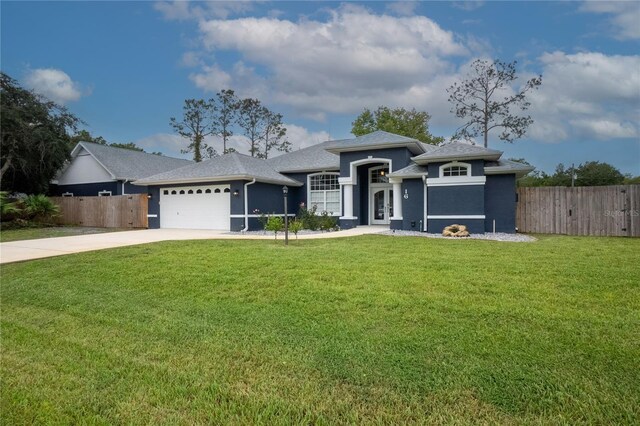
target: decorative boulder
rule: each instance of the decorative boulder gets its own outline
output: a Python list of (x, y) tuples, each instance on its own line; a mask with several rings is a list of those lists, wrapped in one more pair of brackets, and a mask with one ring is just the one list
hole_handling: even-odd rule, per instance
[(462, 225), (454, 224), (444, 228), (442, 235), (446, 237), (467, 237), (470, 235), (465, 225)]

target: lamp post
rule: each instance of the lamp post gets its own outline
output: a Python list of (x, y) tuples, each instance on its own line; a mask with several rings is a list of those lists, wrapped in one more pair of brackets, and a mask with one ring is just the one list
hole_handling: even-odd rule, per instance
[(284, 205), (284, 212), (285, 234), (285, 245), (288, 245), (288, 208), (287, 204), (288, 198), (288, 188), (287, 186), (283, 186), (282, 191), (283, 191)]

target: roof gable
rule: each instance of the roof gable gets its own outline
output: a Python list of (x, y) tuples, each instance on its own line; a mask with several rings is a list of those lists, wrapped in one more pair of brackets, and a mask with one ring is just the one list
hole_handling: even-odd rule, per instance
[(437, 147), (416, 157), (412, 158), (416, 163), (422, 165), (435, 162), (447, 161), (459, 159), (462, 160), (483, 159), (488, 160), (497, 160), (502, 156), (502, 151), (495, 150), (469, 144), (457, 142), (451, 142)]
[(329, 152), (325, 149), (330, 142), (323, 142), (299, 150), (293, 151), (274, 157), (268, 159), (267, 161), (273, 168), (279, 172), (303, 172), (327, 170), (338, 170), (340, 166), (340, 159), (338, 155)]
[(121, 148), (87, 142), (79, 142), (73, 150), (71, 154), (74, 159), (81, 152), (86, 151), (106, 170), (117, 180), (133, 180), (181, 167), (192, 163), (192, 161), (142, 152)]
[(416, 155), (424, 153), (425, 149), (422, 142), (415, 139), (379, 130), (368, 134), (349, 139), (330, 141), (326, 147), (327, 151), (334, 153), (353, 151), (357, 151), (373, 149), (380, 149), (401, 147), (405, 147)]

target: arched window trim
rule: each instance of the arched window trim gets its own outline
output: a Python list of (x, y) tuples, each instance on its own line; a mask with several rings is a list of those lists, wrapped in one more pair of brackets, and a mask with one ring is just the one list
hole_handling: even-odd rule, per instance
[[(368, 173), (368, 181), (370, 186), (386, 186), (390, 185), (388, 181), (389, 165), (390, 164), (385, 164), (378, 166), (369, 168)], [(386, 182), (373, 182), (373, 176), (375, 171), (379, 170), (383, 170), (386, 169), (385, 178), (386, 176)]]
[[(439, 166), (439, 178), (452, 178), (471, 177), (471, 164), (457, 161), (455, 161)], [(445, 175), (445, 170), (454, 167), (458, 167), (466, 169), (466, 174), (462, 175)]]
[(320, 208), (320, 203), (317, 203), (319, 206), (316, 212), (318, 214), (322, 213), (326, 209), (327, 203), (327, 192), (336, 192), (338, 196), (339, 202), (339, 206), (338, 211), (333, 211), (332, 214), (334, 216), (340, 216), (342, 209), (342, 197), (339, 183), (337, 190), (311, 190), (311, 181), (313, 177), (328, 175), (336, 176), (336, 180), (340, 176), (340, 172), (320, 172), (307, 175), (307, 208), (311, 210), (312, 204), (311, 200), (312, 198), (312, 193), (323, 193), (323, 208)]

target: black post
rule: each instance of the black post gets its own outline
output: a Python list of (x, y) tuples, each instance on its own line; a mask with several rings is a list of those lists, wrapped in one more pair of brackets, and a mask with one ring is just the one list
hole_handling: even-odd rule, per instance
[(284, 185), (283, 189), (284, 203), (284, 211), (285, 233), (285, 245), (288, 245), (288, 208), (287, 204), (288, 198), (288, 187)]

